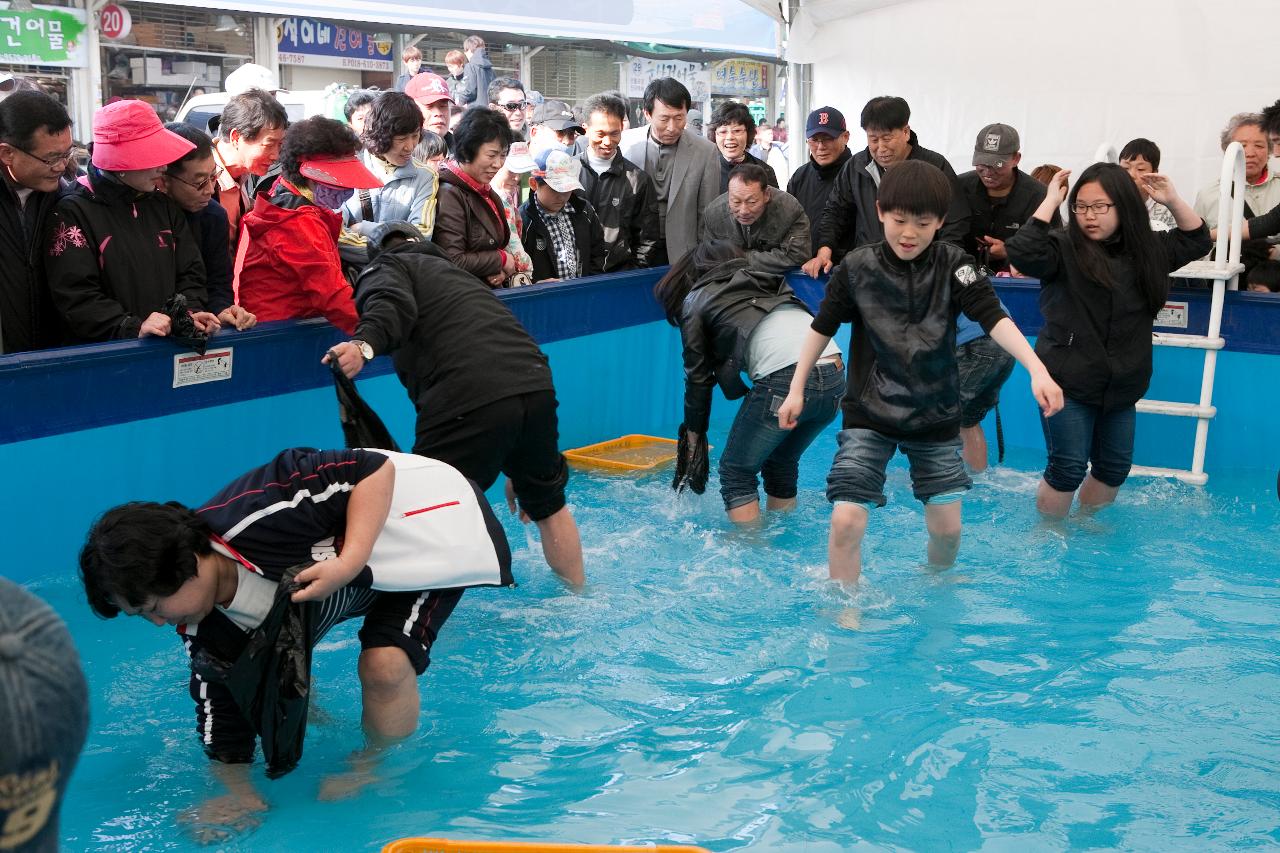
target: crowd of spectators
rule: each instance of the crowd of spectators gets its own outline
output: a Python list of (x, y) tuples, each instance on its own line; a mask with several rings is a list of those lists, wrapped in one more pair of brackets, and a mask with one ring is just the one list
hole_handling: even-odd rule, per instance
[[(833, 105), (814, 109), (803, 127), (809, 158), (792, 170), (781, 156), (786, 122), (758, 122), (741, 102), (720, 103), (705, 123), (683, 84), (669, 78), (652, 81), (643, 96), (643, 126), (631, 127), (628, 104), (619, 92), (601, 92), (577, 106), (528, 91), (519, 79), (495, 75), (482, 38), (475, 35), (445, 57), (446, 77), (425, 68), (420, 50), (408, 48), (395, 91), (356, 90), (345, 105), (345, 122), (316, 118), (293, 123), (271, 92), (255, 87), (229, 98), (211, 137), (185, 124), (162, 125), (142, 101), (119, 101), (96, 111), (88, 165), (78, 170), (70, 117), (57, 101), (35, 88), (15, 92), (0, 104), (0, 157), (6, 189), (0, 195), (0, 246), (6, 261), (0, 280), (0, 353), (169, 332), (166, 302), (180, 293), (200, 330), (250, 327), (257, 321), (322, 316), (348, 330), (357, 320), (352, 284), (366, 260), (367, 237), (384, 222), (408, 222), (458, 266), (497, 288), (667, 265), (706, 239), (730, 242), (764, 269), (826, 273), (852, 249), (884, 238), (876, 203), (880, 179), (898, 164), (916, 159), (936, 165), (952, 184), (951, 205), (939, 238), (958, 244), (991, 273), (1013, 272), (1004, 246), (1042, 202), (1056, 165), (1023, 171), (1020, 134), (1009, 124), (993, 123), (977, 132), (970, 171), (957, 175), (943, 155), (925, 148), (911, 126), (911, 109), (902, 97), (873, 97), (858, 117), (867, 145), (855, 152), (845, 114)], [(1246, 152), (1246, 216), (1252, 219), (1280, 208), (1280, 179), (1269, 158), (1280, 145), (1280, 102), (1261, 112), (1233, 115), (1221, 135), (1222, 146), (1238, 141)], [(1119, 152), (1157, 231), (1177, 227), (1169, 210), (1149, 196), (1143, 178), (1161, 169), (1161, 148), (1140, 137)], [(1280, 223), (1254, 222), (1246, 280), (1251, 288), (1274, 293)], [(1200, 191), (1194, 209), (1216, 228), (1217, 182)]]

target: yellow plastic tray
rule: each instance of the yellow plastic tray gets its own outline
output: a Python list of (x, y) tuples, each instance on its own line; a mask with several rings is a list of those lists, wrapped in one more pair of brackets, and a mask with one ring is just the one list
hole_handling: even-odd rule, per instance
[(677, 453), (677, 441), (671, 439), (637, 434), (633, 434), (571, 450), (563, 451), (566, 459), (578, 466), (606, 471), (634, 473), (650, 471), (674, 461)]
[(635, 853), (710, 853), (706, 848), (691, 846), (668, 845), (646, 846), (619, 846), (537, 842), (494, 842), (444, 839), (423, 837), (401, 839), (390, 843), (383, 848), (383, 853), (534, 853)]

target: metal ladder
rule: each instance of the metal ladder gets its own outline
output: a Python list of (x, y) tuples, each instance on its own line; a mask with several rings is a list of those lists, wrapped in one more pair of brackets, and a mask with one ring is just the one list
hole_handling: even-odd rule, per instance
[(1240, 143), (1232, 142), (1226, 149), (1222, 164), (1218, 211), (1218, 233), (1214, 260), (1195, 261), (1171, 273), (1171, 277), (1185, 279), (1207, 279), (1212, 281), (1211, 312), (1206, 336), (1152, 332), (1153, 346), (1189, 348), (1205, 350), (1199, 403), (1188, 403), (1141, 399), (1136, 404), (1137, 411), (1143, 413), (1195, 418), (1197, 422), (1192, 463), (1190, 470), (1141, 466), (1132, 466), (1131, 475), (1175, 478), (1191, 485), (1204, 485), (1208, 478), (1204, 468), (1209, 423), (1217, 414), (1212, 402), (1217, 355), (1226, 343), (1220, 334), (1225, 289), (1237, 290), (1239, 274), (1245, 270), (1240, 260), (1244, 202), (1245, 170), (1243, 151)]

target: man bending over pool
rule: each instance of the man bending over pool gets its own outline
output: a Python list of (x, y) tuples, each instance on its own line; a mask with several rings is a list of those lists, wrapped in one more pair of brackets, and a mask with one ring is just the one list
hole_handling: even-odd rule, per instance
[(248, 766), (254, 759), (257, 731), (263, 731), (263, 754), (269, 753), (266, 733), (203, 663), (210, 660), (232, 665), (278, 609), (311, 603), (307, 652), (338, 622), (362, 616), (358, 670), (362, 691), (364, 726), (373, 747), (410, 735), (418, 725), (420, 702), (416, 679), (428, 668), (431, 645), (467, 586), (512, 585), (507, 539), (481, 491), (452, 467), (426, 457), (375, 450), (316, 450), (296, 447), (234, 480), (195, 511), (177, 503), (132, 502), (110, 509), (95, 522), (80, 555), (80, 569), (90, 606), (99, 617), (141, 616), (156, 625), (174, 625), (193, 663), (189, 690), (196, 704), (196, 730), (231, 794), (205, 805), (198, 822), (242, 826), (246, 817), (267, 807), (250, 782)]

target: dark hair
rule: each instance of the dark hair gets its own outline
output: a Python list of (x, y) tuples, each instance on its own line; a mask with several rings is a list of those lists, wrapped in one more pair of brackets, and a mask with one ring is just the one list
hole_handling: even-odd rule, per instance
[(379, 93), (366, 89), (360, 89), (351, 93), (343, 109), (345, 119), (349, 125), (353, 115), (358, 108), (372, 104), (377, 98)]
[(37, 130), (43, 129), (49, 135), (60, 133), (71, 126), (72, 121), (65, 107), (57, 100), (41, 91), (33, 90), (18, 90), (0, 102), (0, 141), (25, 151), (30, 145)]
[(210, 554), (212, 530), (204, 519), (180, 503), (130, 502), (109, 510), (96, 520), (90, 530), (79, 556), (80, 573), (91, 609), (101, 618), (113, 618), (120, 613), (119, 600), (134, 608), (141, 608), (150, 597), (163, 597), (174, 594), (183, 584), (197, 575), (196, 555)]
[(1261, 112), (1263, 119), (1263, 131), (1269, 135), (1276, 134), (1280, 134), (1280, 100), (1278, 100), (1271, 105), (1264, 108)]
[(1144, 138), (1136, 138), (1125, 144), (1118, 157), (1119, 163), (1141, 157), (1149, 163), (1154, 171), (1158, 171), (1160, 166), (1161, 154), (1159, 147), (1153, 142)]
[[(1168, 289), (1168, 260), (1150, 226), (1149, 214), (1133, 180), (1122, 166), (1108, 163), (1095, 163), (1084, 170), (1069, 193), (1068, 210), (1073, 210), (1080, 187), (1096, 181), (1115, 205), (1119, 223), (1117, 232), (1123, 251), (1130, 259), (1151, 316), (1155, 317), (1165, 301)], [(1071, 214), (1066, 229), (1082, 275), (1108, 289), (1114, 286), (1107, 252), (1099, 242), (1088, 237), (1080, 226), (1078, 216)]]
[(218, 136), (222, 139), (229, 138), (230, 131), (235, 130), (247, 141), (254, 141), (264, 130), (288, 128), (289, 122), (288, 115), (285, 109), (275, 97), (264, 90), (255, 88), (234, 96), (229, 99), (222, 112), (218, 127)]
[(1053, 164), (1043, 164), (1034, 168), (1029, 174), (1031, 178), (1045, 185), (1049, 184), (1055, 174), (1059, 171), (1061, 171), (1061, 167)]
[(419, 143), (414, 152), (414, 157), (421, 161), (425, 162), (435, 157), (447, 156), (448, 151), (445, 139), (432, 131), (424, 129)]
[(711, 240), (700, 243), (671, 265), (670, 269), (654, 286), (654, 296), (662, 307), (669, 323), (678, 327), (682, 314), (683, 304), (690, 291), (698, 280), (720, 265), (744, 257), (745, 251), (735, 244), (722, 240)]
[(654, 79), (646, 87), (643, 97), (643, 108), (645, 112), (651, 115), (654, 109), (655, 101), (660, 101), (671, 108), (689, 110), (692, 106), (692, 98), (687, 88), (676, 79), (669, 77)]
[(758, 184), (762, 190), (767, 191), (769, 187), (769, 176), (764, 166), (755, 163), (745, 162), (736, 166), (730, 171), (728, 179), (730, 183), (736, 179), (742, 182)]
[(746, 128), (747, 134), (746, 147), (749, 148), (754, 142), (756, 135), (756, 124), (749, 110), (745, 105), (735, 101), (727, 101), (717, 107), (706, 126), (706, 133), (709, 138), (713, 139), (718, 128), (725, 125), (736, 124), (742, 125)]
[(497, 77), (488, 84), (487, 93), (488, 103), (497, 104), (500, 92), (505, 89), (514, 89), (518, 90), (523, 94), (525, 91), (524, 87), (520, 80), (512, 77)]
[(1264, 260), (1251, 268), (1247, 276), (1247, 285), (1259, 284), (1265, 286), (1272, 293), (1280, 292), (1280, 261), (1270, 260)]
[(910, 109), (908, 104), (903, 98), (895, 96), (879, 96), (868, 101), (861, 112), (860, 125), (863, 130), (891, 131), (906, 127), (910, 119)]
[(588, 98), (582, 108), (584, 124), (592, 115), (598, 112), (625, 122), (627, 116), (627, 108), (625, 102), (621, 99), (608, 93), (599, 93)]
[(491, 108), (478, 107), (468, 109), (454, 130), (454, 158), (460, 163), (469, 163), (478, 155), (480, 147), (487, 143), (498, 142), (505, 149), (509, 149), (513, 139), (511, 128), (502, 112)]
[(413, 99), (402, 92), (389, 91), (383, 93), (376, 98), (366, 118), (363, 139), (369, 151), (376, 155), (384, 154), (391, 149), (394, 137), (421, 131), (423, 127), (424, 118), (421, 110)]
[(209, 135), (195, 127), (184, 122), (171, 122), (166, 124), (164, 128), (194, 144), (195, 148), (167, 167), (167, 171), (171, 173), (181, 170), (184, 164), (192, 160), (210, 158), (213, 153), (212, 139)]
[(880, 210), (884, 213), (897, 212), (914, 216), (932, 215), (942, 219), (946, 217), (952, 196), (951, 182), (939, 168), (922, 160), (906, 160), (887, 170), (880, 183), (877, 196)]
[(340, 157), (354, 155), (360, 148), (359, 141), (349, 126), (333, 119), (317, 116), (297, 122), (289, 128), (282, 142), (279, 159), (283, 175), (287, 180), (302, 186), (309, 186), (310, 182), (300, 173), (300, 161), (306, 157)]

